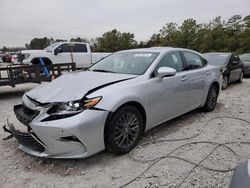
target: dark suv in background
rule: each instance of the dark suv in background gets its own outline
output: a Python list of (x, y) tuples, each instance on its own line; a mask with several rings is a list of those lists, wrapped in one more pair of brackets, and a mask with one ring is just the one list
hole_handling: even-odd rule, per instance
[(222, 89), (226, 89), (229, 83), (234, 82), (242, 82), (243, 78), (243, 64), (238, 56), (232, 53), (205, 53), (204, 56), (208, 61), (208, 63), (216, 66), (220, 66), (223, 74), (223, 80)]
[(243, 72), (245, 77), (250, 77), (250, 53), (245, 53), (247, 54), (243, 54), (239, 56), (241, 60), (243, 63)]

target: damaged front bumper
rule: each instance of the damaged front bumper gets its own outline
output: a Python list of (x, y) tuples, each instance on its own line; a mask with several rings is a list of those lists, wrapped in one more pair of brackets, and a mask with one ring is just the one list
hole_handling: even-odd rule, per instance
[(9, 138), (14, 137), (17, 139), (20, 149), (29, 154), (40, 157), (53, 158), (84, 158), (101, 151), (105, 149), (104, 138), (104, 127), (109, 111), (93, 110), (87, 110), (74, 116), (62, 119), (47, 121), (41, 121), (48, 116), (46, 107), (37, 106), (39, 107), (34, 107), (30, 105), (25, 101), (28, 107), (24, 104), (15, 106), (14, 109), (17, 119), (27, 127), (27, 131), (23, 132), (16, 129), (13, 124), (7, 122), (3, 129), (10, 134)]
[[(10, 135), (3, 140), (5, 140), (15, 137), (17, 140), (19, 144), (19, 148), (24, 151), (31, 154), (41, 156), (47, 156), (42, 154), (47, 148), (42, 142), (34, 133), (30, 132), (22, 132), (16, 129), (13, 124), (9, 123), (8, 119), (7, 122), (7, 124), (3, 126), (4, 131), (10, 133)], [(33, 151), (34, 152), (29, 152), (29, 151)]]

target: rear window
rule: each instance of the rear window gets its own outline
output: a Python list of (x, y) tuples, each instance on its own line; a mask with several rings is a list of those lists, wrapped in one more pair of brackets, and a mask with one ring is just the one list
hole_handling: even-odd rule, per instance
[(73, 47), (73, 52), (80, 52), (78, 53), (82, 52), (86, 52), (85, 53), (87, 52), (87, 48), (85, 44), (75, 44)]
[(184, 69), (189, 70), (190, 70), (203, 67), (204, 65), (205, 67), (206, 62), (204, 61), (203, 60), (200, 56), (194, 53), (190, 52), (185, 52), (184, 50), (183, 54), (185, 58), (186, 62), (186, 68)]

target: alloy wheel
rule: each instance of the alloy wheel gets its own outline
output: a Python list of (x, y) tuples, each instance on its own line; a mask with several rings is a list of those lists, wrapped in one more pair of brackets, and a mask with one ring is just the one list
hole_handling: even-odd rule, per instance
[(208, 99), (208, 104), (209, 108), (213, 109), (215, 107), (217, 100), (217, 89), (214, 87), (213, 87), (210, 92)]
[(134, 144), (139, 134), (139, 129), (140, 124), (139, 119), (134, 113), (129, 112), (124, 114), (117, 120), (116, 125), (114, 131), (114, 139), (116, 144), (121, 148), (127, 148)]

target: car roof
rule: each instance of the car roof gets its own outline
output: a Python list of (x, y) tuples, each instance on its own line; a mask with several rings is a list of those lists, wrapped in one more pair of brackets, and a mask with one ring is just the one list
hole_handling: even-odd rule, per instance
[(75, 44), (89, 44), (85, 42), (72, 42), (68, 41), (64, 41), (62, 42), (57, 42), (55, 43), (62, 44), (66, 44), (70, 43)]
[(136, 49), (124, 50), (120, 52), (152, 52), (159, 53), (163, 53), (174, 50), (178, 50), (183, 51), (183, 50), (192, 52), (197, 53), (199, 52), (197, 52), (192, 50), (181, 48), (165, 47), (153, 47), (149, 48), (140, 48)]
[(250, 53), (243, 53), (245, 54), (240, 54), (240, 56), (245, 55), (250, 55)]
[(207, 53), (204, 53), (204, 55), (208, 54), (221, 55), (231, 55), (233, 53), (227, 52), (211, 52)]

